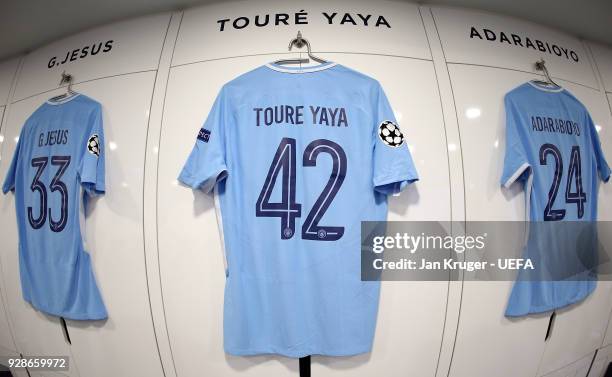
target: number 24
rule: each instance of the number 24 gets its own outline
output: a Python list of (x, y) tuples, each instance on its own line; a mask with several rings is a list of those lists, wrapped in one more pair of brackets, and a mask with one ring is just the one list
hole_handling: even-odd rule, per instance
[[(566, 216), (566, 209), (553, 209), (552, 207), (555, 201), (560, 185), (563, 172), (563, 162), (561, 152), (555, 145), (547, 143), (541, 146), (539, 156), (541, 165), (547, 165), (547, 155), (552, 155), (555, 162), (555, 169), (553, 181), (548, 194), (548, 201), (544, 211), (544, 221), (560, 221)], [(581, 169), (581, 159), (579, 146), (573, 146), (571, 152), (570, 163), (566, 185), (565, 202), (577, 204), (577, 218), (582, 218), (584, 214), (584, 204), (587, 200), (586, 193), (583, 191)], [(572, 193), (571, 188), (572, 180), (574, 180), (576, 191)]]

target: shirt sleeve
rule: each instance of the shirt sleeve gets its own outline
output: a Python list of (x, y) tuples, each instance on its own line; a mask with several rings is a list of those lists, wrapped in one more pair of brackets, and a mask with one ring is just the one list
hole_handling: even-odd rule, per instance
[(2, 188), (3, 193), (6, 194), (10, 191), (14, 191), (15, 187), (16, 176), (16, 172), (22, 143), (24, 131), (25, 127), (23, 127), (16, 146), (11, 163), (7, 172)]
[(603, 182), (608, 182), (610, 175), (611, 171), (603, 153), (600, 140), (596, 128), (592, 119), (587, 112), (587, 127), (589, 131), (597, 166), (597, 168), (600, 177)]
[(402, 190), (410, 183), (417, 181), (419, 178), (405, 139), (398, 125), (388, 100), (381, 86), (377, 85), (374, 105), (373, 156), (373, 185), (375, 190), (386, 195), (399, 193)]
[(92, 112), (89, 118), (86, 144), (82, 146), (82, 154), (81, 165), (79, 171), (82, 186), (87, 194), (91, 196), (102, 195), (105, 191), (105, 144), (101, 106), (99, 104)]
[(507, 188), (511, 186), (516, 180), (524, 180), (528, 177), (530, 166), (519, 132), (520, 122), (520, 114), (507, 95), (504, 99), (506, 115), (506, 147), (503, 171), (501, 179), (501, 184)]
[(228, 174), (226, 163), (225, 133), (232, 120), (225, 86), (219, 93), (207, 118), (197, 135), (195, 144), (178, 178), (179, 182), (194, 189), (200, 189), (207, 193), (211, 191), (218, 182), (226, 178)]

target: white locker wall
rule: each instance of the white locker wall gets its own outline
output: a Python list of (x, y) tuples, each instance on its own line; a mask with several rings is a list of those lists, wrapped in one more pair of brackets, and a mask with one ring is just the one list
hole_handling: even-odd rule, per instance
[(600, 349), (599, 349), (595, 358), (592, 363), (589, 373), (587, 377), (604, 377), (609, 364), (612, 363), (612, 345), (609, 345)]
[(592, 52), (594, 60), (595, 65), (603, 83), (603, 87), (607, 93), (612, 93), (612, 48), (608, 46), (597, 43), (589, 43), (589, 46)]
[(594, 353), (590, 353), (590, 354), (580, 359), (562, 367), (544, 375), (545, 374), (538, 374), (538, 377), (586, 377), (589, 372), (591, 365), (593, 359)]
[(47, 371), (34, 370), (28, 371), (30, 377), (62, 377), (65, 375), (59, 372)]
[(0, 63), (0, 106), (6, 106), (8, 102), (10, 93), (17, 71), (19, 64), (20, 58), (14, 58), (1, 62)]
[[(21, 299), (16, 252), (17, 240), (13, 196), (0, 197), (0, 226), (4, 247), (0, 248), (1, 288), (8, 319), (0, 313), (0, 345), (27, 354), (70, 355), (73, 367), (67, 374), (34, 372), (40, 376), (89, 376), (126, 375), (176, 376), (217, 375), (238, 376), (297, 375), (297, 361), (275, 356), (240, 358), (222, 353), (223, 258), (212, 198), (177, 185), (176, 178), (221, 85), (242, 73), (287, 54), (287, 42), (301, 29), (319, 55), (371, 75), (382, 83), (409, 143), (421, 180), (390, 202), (389, 220), (520, 220), (525, 217), (523, 192), (517, 187), (503, 191), (498, 183), (504, 151), (504, 93), (535, 76), (533, 63), (543, 56), (554, 78), (585, 103), (599, 127), (605, 154), (612, 157), (612, 50), (596, 44), (587, 44), (569, 35), (520, 20), (478, 11), (387, 1), (318, 0), (289, 5), (268, 0), (217, 3), (170, 14), (148, 16), (93, 29), (40, 48), (24, 58), (13, 94), (0, 62), (0, 116), (8, 103), (1, 128), (0, 175), (3, 179), (22, 123), (41, 102), (58, 93), (59, 73), (65, 70), (76, 78), (75, 89), (103, 103), (107, 147), (107, 194), (88, 209), (85, 233), (96, 276), (111, 317), (107, 321), (87, 323), (67, 321), (72, 345), (67, 343), (58, 320), (35, 311)], [(513, 282), (383, 282), (374, 348), (372, 354), (341, 358), (313, 357), (313, 376), (369, 376), (373, 374), (465, 377), (504, 376), (585, 376), (596, 349), (612, 343), (612, 329), (606, 332), (612, 308), (612, 283), (601, 282), (592, 297), (558, 313), (550, 340), (543, 342), (549, 319), (547, 314), (509, 321), (502, 315)], [(543, 52), (500, 41), (500, 32), (544, 40), (569, 52), (558, 57), (551, 48)], [(600, 219), (612, 218), (612, 185), (602, 185), (599, 198)], [(81, 57), (84, 47), (111, 42), (111, 50)], [(485, 28), (496, 34), (496, 41), (470, 36), (473, 28), (485, 36)], [(274, 25), (276, 14), (289, 14), (289, 25)], [(270, 17), (267, 26), (254, 27), (255, 15)], [(301, 9), (307, 13), (308, 24), (297, 24)], [(330, 24), (322, 12), (337, 13)], [(381, 15), (391, 27), (376, 23)], [(348, 13), (354, 22), (340, 22)], [(16, 340), (8, 338), (9, 325)]]
[[(455, 96), (461, 135), (464, 167), (467, 221), (509, 221), (521, 219), (524, 215), (524, 195), (519, 187), (513, 187), (510, 198), (502, 191), (499, 183), (504, 147), (503, 95), (510, 89), (530, 79), (528, 74), (512, 71), (504, 72), (497, 68), (476, 67), (472, 65), (449, 65), (449, 72)], [(484, 376), (494, 369), (499, 376), (535, 376), (544, 346), (543, 340), (548, 322), (548, 316), (534, 316), (521, 320), (508, 320), (503, 315), (513, 282), (466, 281), (463, 288), (461, 313), (450, 376)], [(474, 109), (479, 109), (480, 117), (473, 117)]]
[[(1, 130), (7, 110), (7, 104), (10, 93), (20, 61), (18, 57), (4, 62), (0, 63), (0, 129)], [(4, 284), (3, 279), (0, 279), (0, 353), (6, 355), (10, 355), (14, 356), (18, 355), (11, 330), (7, 314), (6, 295), (6, 290)], [(0, 130), (0, 149), (4, 140)]]
[[(605, 94), (604, 98), (607, 100), (608, 107), (612, 113), (612, 48), (610, 47), (595, 43), (589, 43), (589, 47), (592, 53), (594, 64), (599, 75)], [(609, 363), (612, 362), (612, 328), (611, 324), (612, 320), (612, 312), (611, 316), (608, 320), (607, 329), (602, 344), (602, 348), (599, 350), (590, 372), (589, 377), (598, 377), (603, 376)]]

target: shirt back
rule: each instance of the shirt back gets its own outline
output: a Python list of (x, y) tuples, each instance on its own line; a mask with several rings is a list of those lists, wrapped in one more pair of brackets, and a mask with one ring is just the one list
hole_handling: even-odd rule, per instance
[(398, 192), (408, 183), (418, 179), (408, 149), (383, 90), (378, 81), (333, 62), (314, 67), (292, 68), (270, 64), (253, 70), (229, 82), (221, 89), (179, 178), (181, 182), (195, 189), (214, 190), (220, 206), (224, 242), (228, 268), (225, 293), (224, 334), (226, 352), (237, 355), (274, 353), (294, 357), (316, 354), (329, 355), (350, 355), (369, 351), (372, 345), (378, 301), (379, 283), (360, 281), (360, 223), (365, 220), (385, 220), (387, 212), (387, 194)]
[(89, 195), (103, 194), (105, 190), (104, 171), (104, 137), (100, 104), (85, 95), (74, 94), (61, 100), (56, 101), (50, 100), (43, 104), (28, 118), (21, 131), (17, 146), (3, 186), (3, 192), (14, 191), (19, 234), (19, 254), (21, 282), (23, 297), (36, 308), (47, 313), (73, 319), (102, 319), (108, 316), (95, 281), (88, 253), (84, 250), (81, 235), (79, 212), (83, 197), (81, 188)]
[(564, 88), (552, 89), (529, 81), (510, 92), (505, 96), (506, 122), (506, 150), (502, 183), (508, 188), (515, 180), (525, 183), (528, 215), (531, 222), (529, 235), (524, 256), (533, 260), (538, 270), (537, 276), (520, 275), (513, 289), (505, 315), (515, 316), (552, 310), (580, 301), (594, 289), (596, 281), (592, 269), (596, 264), (596, 249), (576, 236), (590, 229), (597, 219), (597, 195), (599, 178), (606, 182), (610, 175), (610, 170), (604, 157), (596, 129), (586, 107)]

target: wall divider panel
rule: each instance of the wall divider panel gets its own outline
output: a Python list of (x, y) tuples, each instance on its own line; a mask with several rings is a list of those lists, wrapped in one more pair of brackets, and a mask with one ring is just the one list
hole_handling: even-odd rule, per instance
[(611, 362), (612, 364), (612, 345), (609, 345), (599, 349), (590, 369), (589, 373), (587, 377), (605, 377), (606, 370)]
[(16, 75), (20, 60), (20, 58), (13, 58), (8, 60), (0, 62), (0, 106), (6, 106), (9, 101), (10, 92)]
[[(2, 145), (4, 142), (4, 137), (2, 133), (3, 125), (5, 117), (8, 113), (7, 106), (8, 101), (20, 61), (20, 58), (14, 58), (0, 63), (0, 166), (2, 163)], [(17, 348), (14, 342), (9, 321), (6, 303), (6, 290), (3, 279), (0, 279), (0, 353), (8, 355), (17, 355)]]
[[(606, 101), (611, 114), (612, 114), (612, 47), (610, 47), (595, 43), (589, 43), (588, 46), (591, 50), (594, 62), (593, 63), (601, 79), (601, 84), (603, 88), (602, 93), (605, 101)], [(606, 347), (612, 345), (612, 313), (608, 322), (606, 334), (601, 346)], [(602, 139), (602, 143), (608, 143), (608, 147), (609, 149), (612, 137), (611, 135), (612, 131), (607, 130), (608, 136)], [(612, 158), (612, 156), (607, 155), (608, 163)], [(606, 187), (605, 189), (609, 192), (610, 188)], [(612, 127), (611, 123), (608, 127)]]

